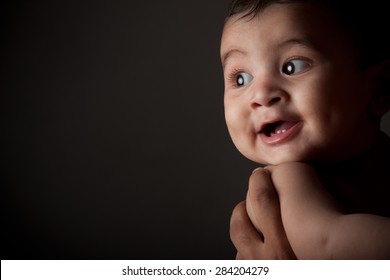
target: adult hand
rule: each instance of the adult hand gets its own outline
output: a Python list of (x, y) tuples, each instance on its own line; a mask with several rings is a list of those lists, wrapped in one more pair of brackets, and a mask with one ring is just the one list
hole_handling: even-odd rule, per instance
[(237, 250), (237, 259), (297, 259), (289, 243), (283, 227), (278, 196), (272, 182), (268, 169), (259, 168), (254, 171), (251, 176), (249, 182), (249, 188), (246, 200), (238, 204), (235, 208), (232, 215), (230, 225), (230, 236), (233, 243)]

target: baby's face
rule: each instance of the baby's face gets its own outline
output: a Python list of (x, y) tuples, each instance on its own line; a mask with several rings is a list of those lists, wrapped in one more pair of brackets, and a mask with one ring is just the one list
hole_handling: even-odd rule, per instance
[(235, 16), (228, 21), (224, 29), (221, 44), (221, 57), (224, 69), (225, 91), (225, 117), (229, 132), (235, 145), (242, 154), (255, 162), (267, 164), (277, 164), (288, 161), (296, 161), (340, 159), (353, 156), (366, 150), (373, 143), (377, 127), (370, 118), (369, 110), (372, 88), (368, 74), (357, 67), (356, 50), (334, 23), (316, 8), (301, 4), (276, 4), (268, 7), (253, 19)]

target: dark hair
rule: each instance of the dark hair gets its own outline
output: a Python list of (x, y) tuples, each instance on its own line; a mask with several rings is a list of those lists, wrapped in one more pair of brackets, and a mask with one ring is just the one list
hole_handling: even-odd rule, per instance
[(241, 15), (242, 18), (247, 17), (254, 17), (267, 7), (273, 4), (304, 3), (303, 2), (318, 4), (328, 9), (338, 22), (340, 26), (345, 29), (360, 50), (361, 58), (361, 63), (365, 66), (390, 59), (390, 50), (387, 35), (389, 34), (388, 27), (389, 26), (388, 19), (389, 13), (387, 7), (386, 2), (382, 0), (358, 1), (330, 0), (232, 0), (228, 10), (225, 22), (235, 15)]

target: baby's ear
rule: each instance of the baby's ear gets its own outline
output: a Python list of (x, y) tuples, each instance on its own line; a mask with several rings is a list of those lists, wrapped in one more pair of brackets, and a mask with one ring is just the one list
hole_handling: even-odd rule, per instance
[(374, 89), (375, 89), (373, 95), (371, 102), (371, 110), (376, 116), (381, 117), (385, 114), (390, 110), (390, 60), (386, 61), (374, 66), (373, 72), (375, 77), (374, 78), (374, 84), (375, 82)]

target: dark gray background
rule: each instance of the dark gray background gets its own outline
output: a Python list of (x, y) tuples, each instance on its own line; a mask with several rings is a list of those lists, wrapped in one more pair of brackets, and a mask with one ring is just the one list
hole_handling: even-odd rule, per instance
[[(233, 259), (236, 253), (229, 239), (229, 218), (234, 205), (245, 197), (247, 179), (255, 165), (242, 157), (235, 149), (227, 133), (223, 113), (223, 82), (219, 56), (219, 43), (224, 16), (229, 0), (167, 1), (47, 1), (3, 1), (0, 8), (1, 30), (1, 67), (0, 94), (2, 232), (4, 237), (1, 248), (1, 259)], [(388, 118), (384, 127), (390, 128)]]

